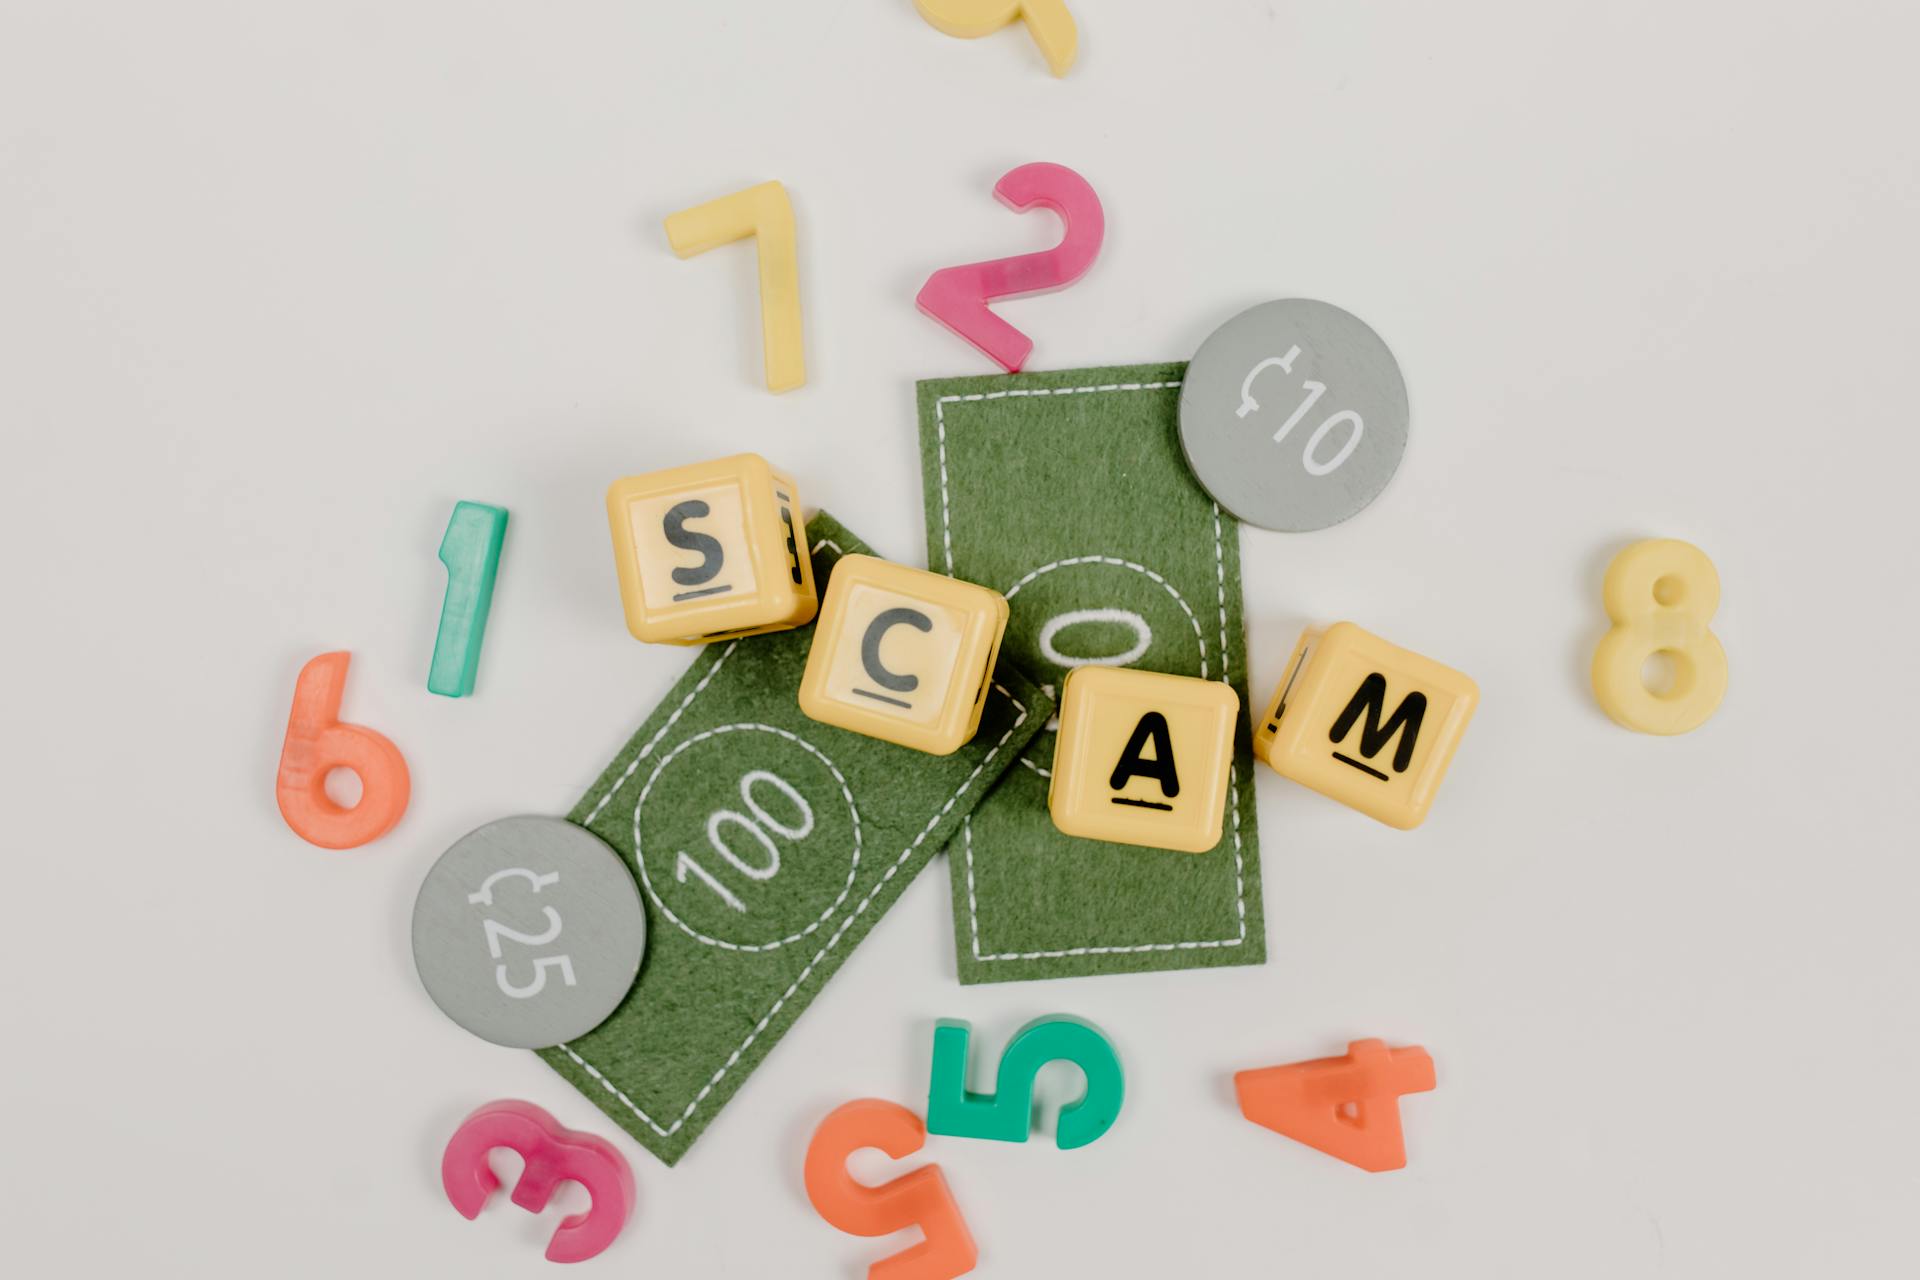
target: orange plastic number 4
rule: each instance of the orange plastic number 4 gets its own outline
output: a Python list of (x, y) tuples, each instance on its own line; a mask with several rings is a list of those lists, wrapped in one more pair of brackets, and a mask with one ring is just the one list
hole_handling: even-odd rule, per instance
[(875, 1237), (918, 1226), (926, 1237), (919, 1243), (870, 1265), (868, 1280), (952, 1280), (974, 1270), (978, 1251), (938, 1165), (927, 1165), (877, 1187), (858, 1182), (847, 1172), (846, 1161), (853, 1152), (871, 1146), (898, 1160), (921, 1150), (927, 1134), (920, 1118), (902, 1106), (880, 1099), (864, 1099), (846, 1103), (828, 1115), (816, 1129), (805, 1158), (804, 1181), (810, 1201), (823, 1219), (845, 1233)]
[[(403, 815), (410, 796), (410, 776), (404, 757), (389, 739), (367, 727), (342, 723), (337, 719), (351, 655), (343, 651), (323, 654), (308, 662), (298, 677), (276, 784), (278, 804), (289, 827), (306, 841), (326, 849), (351, 849), (383, 836)], [(359, 777), (363, 797), (352, 807), (342, 807), (326, 795), (325, 777), (335, 769), (346, 769)]]
[(1235, 1089), (1245, 1118), (1372, 1173), (1403, 1168), (1406, 1162), (1398, 1099), (1403, 1094), (1433, 1090), (1436, 1082), (1433, 1062), (1425, 1049), (1417, 1046), (1389, 1049), (1381, 1039), (1351, 1041), (1346, 1055), (1242, 1072), (1235, 1075)]

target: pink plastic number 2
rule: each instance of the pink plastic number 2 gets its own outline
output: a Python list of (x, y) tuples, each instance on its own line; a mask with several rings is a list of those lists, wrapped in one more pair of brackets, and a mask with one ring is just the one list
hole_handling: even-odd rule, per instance
[(1021, 165), (1004, 175), (993, 189), (997, 200), (1019, 212), (1042, 206), (1055, 212), (1066, 225), (1061, 245), (1051, 250), (941, 269), (931, 275), (916, 297), (919, 309), (960, 336), (1010, 372), (1018, 372), (1032, 351), (1032, 340), (987, 308), (989, 301), (1061, 289), (1075, 283), (1090, 269), (1104, 241), (1104, 211), (1092, 187), (1076, 172), (1056, 163), (1038, 162)]

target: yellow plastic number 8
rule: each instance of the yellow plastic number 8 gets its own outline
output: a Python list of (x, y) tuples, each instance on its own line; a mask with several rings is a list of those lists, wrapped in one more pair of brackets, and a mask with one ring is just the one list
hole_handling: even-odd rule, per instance
[[(1727, 660), (1719, 639), (1707, 628), (1721, 599), (1718, 574), (1709, 558), (1693, 545), (1669, 538), (1641, 541), (1622, 550), (1609, 565), (1603, 584), (1603, 604), (1614, 625), (1597, 647), (1591, 672), (1595, 698), (1614, 721), (1634, 731), (1665, 735), (1685, 733), (1704, 723), (1718, 709), (1728, 682)], [(1659, 692), (1648, 687), (1643, 672), (1647, 660), (1659, 654), (1671, 664), (1672, 684)]]
[(1066, 75), (1077, 54), (1077, 25), (1063, 0), (914, 0), (924, 20), (952, 37), (975, 38), (986, 36), (1023, 17), (1032, 36), (1056, 77)]

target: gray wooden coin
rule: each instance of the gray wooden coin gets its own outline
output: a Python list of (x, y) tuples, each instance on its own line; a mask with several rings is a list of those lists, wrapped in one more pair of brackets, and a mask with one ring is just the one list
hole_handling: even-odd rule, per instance
[(1243, 521), (1274, 530), (1297, 532), (1321, 529), (1346, 520), (1369, 504), (1390, 481), (1405, 449), (1409, 415), (1407, 393), (1397, 362), (1379, 335), (1353, 315), (1329, 304), (1305, 298), (1263, 302), (1227, 321), (1205, 340), (1185, 373), (1180, 404), (1180, 436), (1187, 460), (1203, 487), (1225, 509)]
[(545, 1048), (584, 1034), (611, 1015), (633, 986), (645, 950), (646, 921), (635, 879), (617, 854), (591, 832), (556, 817), (517, 816), (491, 822), (461, 838), (440, 857), (423, 881), (413, 911), (412, 942), (417, 969), (430, 997), (454, 1022), (483, 1039), (512, 1048)]

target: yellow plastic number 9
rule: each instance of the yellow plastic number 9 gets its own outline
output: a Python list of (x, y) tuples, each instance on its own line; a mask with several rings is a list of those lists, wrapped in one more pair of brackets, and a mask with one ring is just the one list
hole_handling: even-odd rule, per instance
[(993, 33), (1022, 17), (1055, 77), (1066, 75), (1077, 55), (1077, 25), (1063, 0), (915, 0), (916, 7), (926, 21), (951, 37), (979, 38)]
[[(1603, 604), (1614, 625), (1599, 644), (1593, 660), (1592, 683), (1597, 701), (1615, 722), (1639, 732), (1666, 735), (1685, 733), (1704, 723), (1718, 709), (1728, 682), (1728, 662), (1719, 639), (1707, 628), (1719, 605), (1720, 582), (1712, 562), (1698, 548), (1678, 540), (1656, 539), (1638, 542), (1622, 550), (1609, 565), (1603, 584)], [(1643, 674), (1646, 661), (1657, 654), (1671, 663), (1671, 686), (1657, 692), (1648, 686)]]

